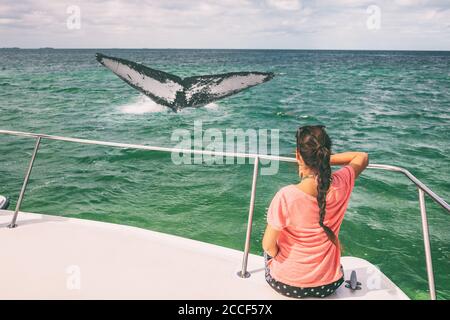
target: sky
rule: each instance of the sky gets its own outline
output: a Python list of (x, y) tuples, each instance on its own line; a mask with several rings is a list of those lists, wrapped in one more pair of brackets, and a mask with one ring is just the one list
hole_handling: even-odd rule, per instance
[(0, 47), (38, 48), (43, 47), (66, 48), (232, 48), (255, 49), (345, 49), (368, 50), (450, 50), (450, 0), (296, 0), (139, 0), (0, 0)]

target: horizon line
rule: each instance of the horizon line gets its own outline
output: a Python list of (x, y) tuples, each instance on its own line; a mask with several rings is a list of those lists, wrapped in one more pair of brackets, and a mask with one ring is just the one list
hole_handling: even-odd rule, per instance
[(103, 50), (247, 50), (251, 50), (282, 51), (383, 51), (416, 52), (450, 52), (450, 49), (335, 49), (327, 48), (329, 49), (317, 48), (318, 49), (310, 48), (185, 48), (155, 47), (151, 48), (139, 47), (122, 47), (124, 48), (116, 47), (77, 47), (79, 48), (71, 47), (26, 47), (10, 46), (8, 47), (0, 47), (0, 50), (10, 49), (31, 50), (41, 50), (45, 49), (58, 50)]

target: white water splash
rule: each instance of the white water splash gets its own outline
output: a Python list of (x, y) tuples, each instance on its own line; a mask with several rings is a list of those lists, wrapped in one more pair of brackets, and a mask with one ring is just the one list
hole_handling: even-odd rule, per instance
[(166, 112), (170, 109), (168, 107), (160, 105), (153, 101), (149, 98), (143, 95), (141, 95), (133, 102), (125, 105), (119, 106), (120, 111), (124, 113), (133, 114), (155, 113), (158, 112)]
[(212, 102), (204, 106), (205, 109), (212, 110), (218, 110), (219, 108), (219, 104)]

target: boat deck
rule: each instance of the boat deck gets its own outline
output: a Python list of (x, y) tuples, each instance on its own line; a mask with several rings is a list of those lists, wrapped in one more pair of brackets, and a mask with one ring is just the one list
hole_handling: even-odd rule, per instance
[[(1, 285), (0, 299), (248, 299), (252, 300), (277, 299), (288, 299), (274, 291), (265, 283), (263, 257), (250, 254), (248, 267), (251, 277), (243, 279), (236, 275), (241, 266), (242, 252), (202, 242), (128, 226), (47, 215), (20, 212), (16, 229), (6, 228), (12, 217), (13, 211), (0, 210), (0, 281)], [(355, 269), (363, 289), (353, 292), (342, 285), (335, 294), (326, 299), (409, 299), (406, 295), (382, 273), (366, 260), (352, 257), (342, 257), (346, 280)]]

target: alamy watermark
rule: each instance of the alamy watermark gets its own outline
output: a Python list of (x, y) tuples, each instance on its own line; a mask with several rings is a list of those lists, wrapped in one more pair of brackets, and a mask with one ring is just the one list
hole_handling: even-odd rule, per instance
[(66, 25), (69, 30), (77, 30), (81, 29), (81, 8), (76, 5), (72, 5), (68, 7), (67, 6), (66, 13), (69, 15), (66, 21)]
[(369, 30), (379, 30), (381, 27), (381, 10), (379, 6), (375, 5), (371, 5), (367, 7), (366, 12), (369, 16), (366, 21), (366, 25)]
[(376, 266), (372, 266), (367, 267), (366, 272), (367, 276), (366, 285), (369, 290), (381, 290), (382, 288), (382, 282), (381, 273), (380, 269)]
[[(238, 164), (253, 163), (253, 157), (248, 155), (266, 155), (279, 156), (279, 129), (251, 129), (229, 128), (222, 130), (215, 128), (211, 128), (204, 130), (202, 121), (198, 120), (194, 122), (193, 131), (185, 129), (178, 129), (174, 130), (171, 137), (171, 141), (177, 143), (174, 147), (177, 151), (172, 152), (171, 156), (173, 163), (177, 165), (186, 164), (205, 164), (209, 165)], [(279, 165), (278, 160), (260, 158), (261, 168), (261, 175), (273, 175), (278, 173)], [(186, 152), (182, 150), (202, 150), (202, 153)]]
[(80, 290), (81, 288), (81, 268), (77, 265), (70, 265), (65, 270), (67, 275), (66, 282), (66, 288), (69, 290)]

